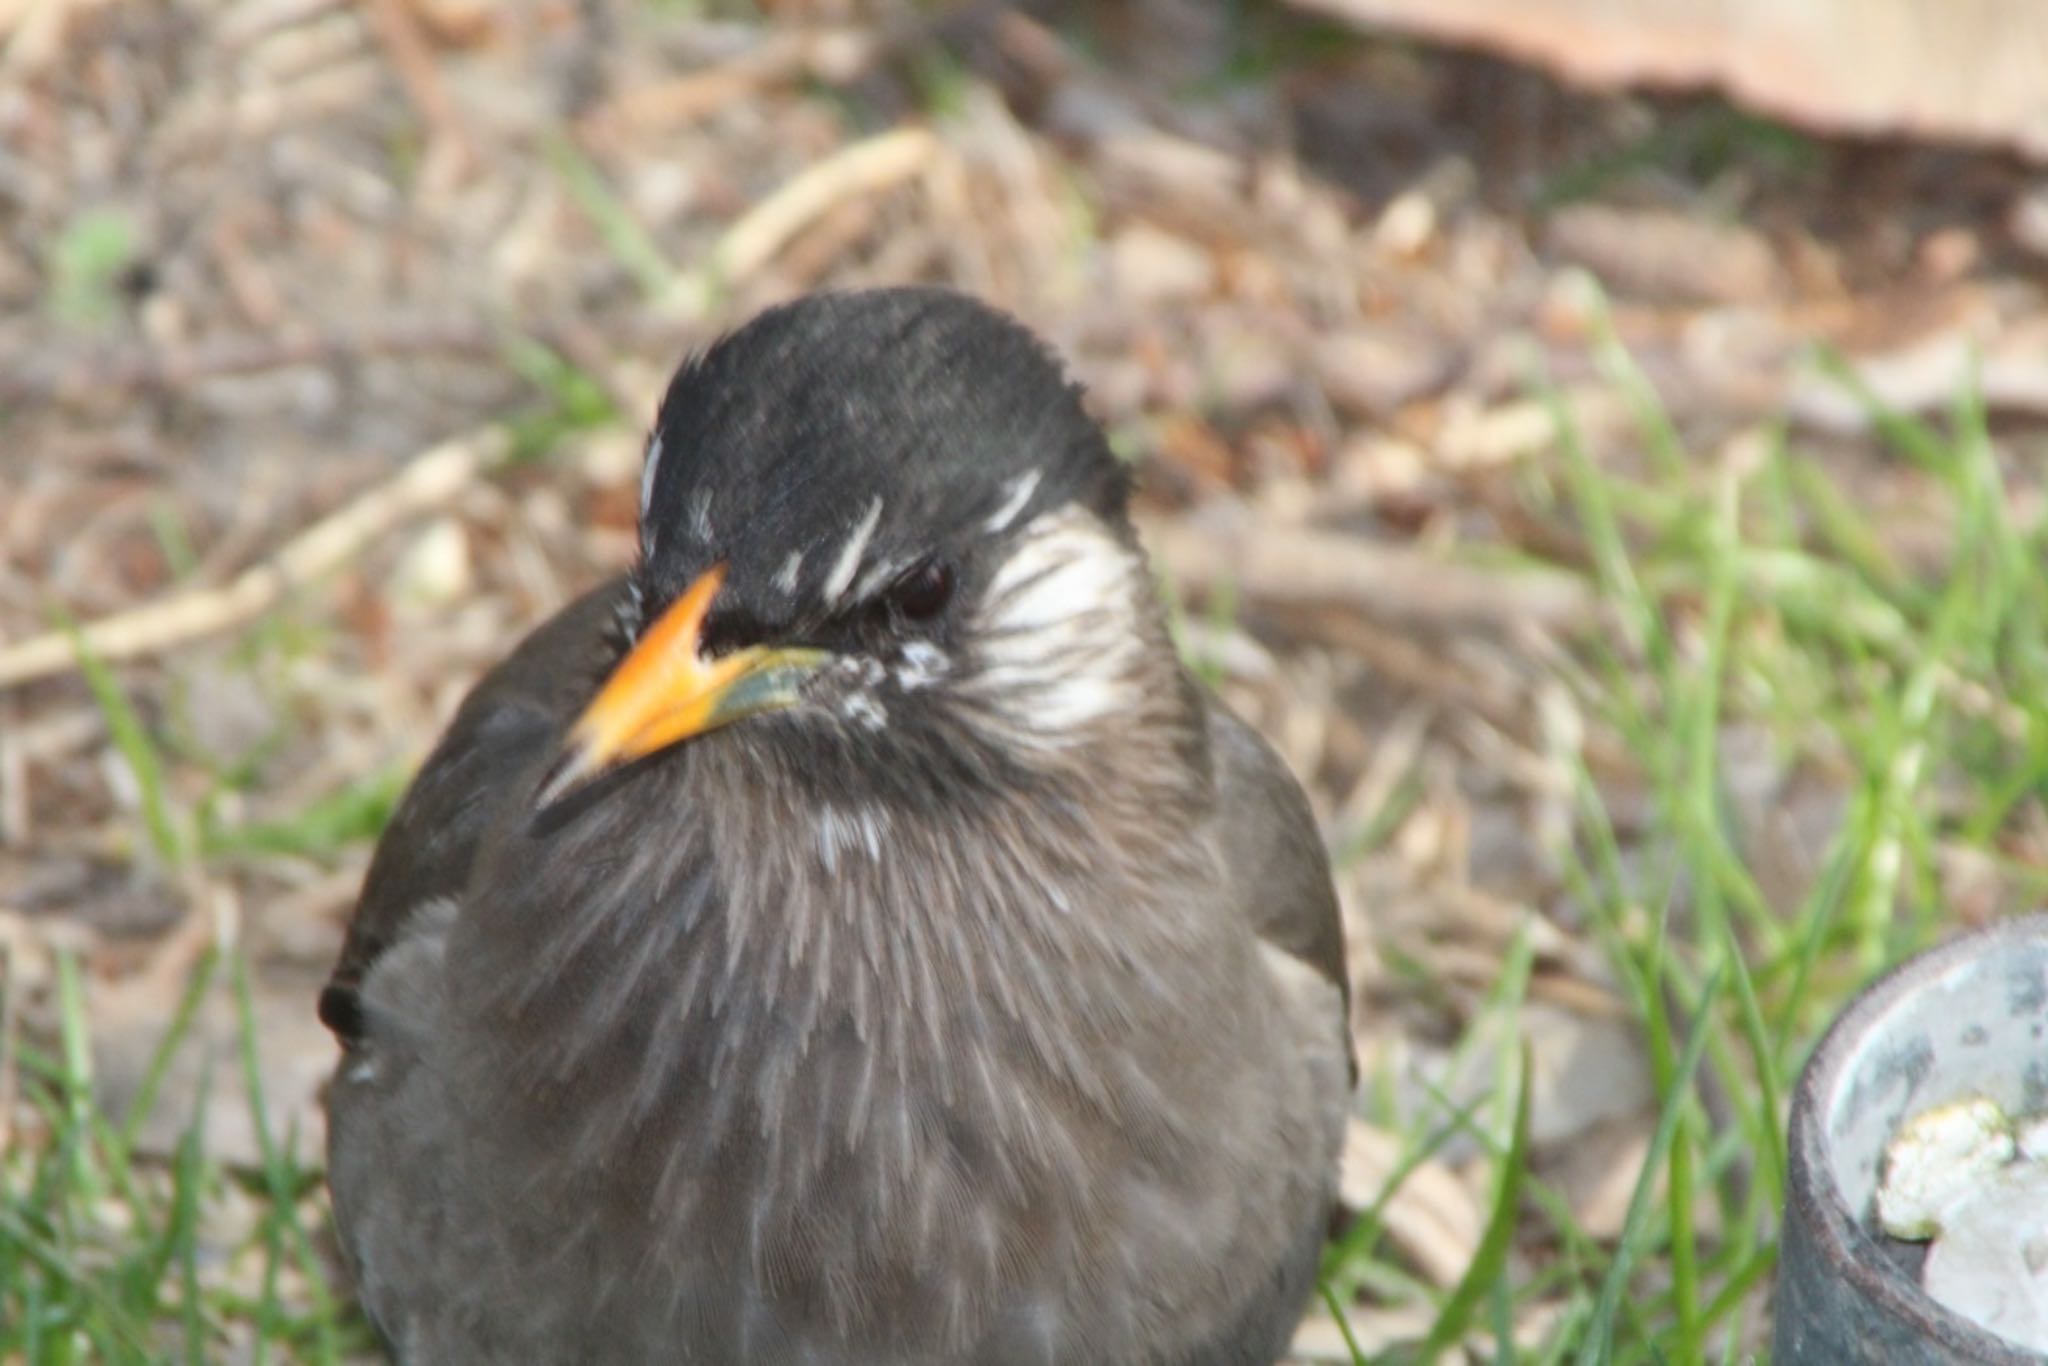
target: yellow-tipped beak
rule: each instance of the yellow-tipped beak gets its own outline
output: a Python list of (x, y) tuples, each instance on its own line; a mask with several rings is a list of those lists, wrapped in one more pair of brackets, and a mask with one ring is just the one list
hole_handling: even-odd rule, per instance
[(544, 807), (599, 774), (752, 714), (794, 705), (801, 683), (829, 658), (826, 652), (808, 649), (751, 647), (708, 659), (701, 655), (703, 623), (725, 574), (721, 564), (705, 572), (641, 636), (572, 727), (563, 754), (542, 785), (538, 803)]

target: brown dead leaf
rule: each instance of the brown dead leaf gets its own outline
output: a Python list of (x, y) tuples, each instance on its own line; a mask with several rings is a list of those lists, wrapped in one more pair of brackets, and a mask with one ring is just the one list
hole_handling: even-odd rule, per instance
[(1720, 86), (1737, 100), (1821, 129), (1864, 134), (1899, 132), (2007, 144), (2034, 158), (2048, 158), (2048, 104), (2041, 100), (2041, 73), (2048, 58), (2048, 12), (2030, 0), (1811, 0), (1792, 6), (1777, 0), (1648, 0), (1619, 6), (1610, 0), (1293, 0), (1295, 5), (1373, 28), (1405, 28), (1542, 64), (1571, 80), (1593, 85)]

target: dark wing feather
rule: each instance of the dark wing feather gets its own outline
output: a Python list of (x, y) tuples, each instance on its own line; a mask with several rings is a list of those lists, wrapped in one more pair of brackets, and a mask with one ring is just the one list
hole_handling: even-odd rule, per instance
[(321, 1019), (347, 1040), (358, 1036), (360, 1025), (357, 989), (373, 963), (395, 942), (408, 915), (434, 897), (457, 897), (466, 886), (478, 846), (506, 802), (522, 797), (514, 781), (552, 749), (595, 683), (612, 650), (615, 612), (627, 589), (620, 578), (582, 596), (541, 625), (472, 688), (443, 737), (414, 780), (375, 850), (337, 965), (320, 1002)]
[(1262, 737), (1213, 697), (1207, 699), (1209, 739), (1218, 800), (1218, 838), (1240, 905), (1262, 939), (1304, 961), (1337, 986), (1349, 1011), (1349, 995), (1342, 926), (1327, 854), (1301, 785)]

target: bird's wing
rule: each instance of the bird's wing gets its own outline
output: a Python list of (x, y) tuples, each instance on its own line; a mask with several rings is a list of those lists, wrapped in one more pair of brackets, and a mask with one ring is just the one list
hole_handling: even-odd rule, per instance
[(1261, 939), (1302, 961), (1337, 987), (1348, 1015), (1349, 995), (1342, 927), (1327, 854), (1305, 795), (1296, 779), (1264, 739), (1214, 697), (1207, 702), (1209, 739), (1217, 798), (1216, 838), (1238, 902)]
[(346, 1040), (359, 1032), (358, 991), (371, 966), (398, 940), (408, 918), (422, 905), (440, 898), (457, 898), (467, 884), (478, 846), (505, 802), (516, 794), (515, 780), (554, 747), (603, 666), (610, 630), (626, 586), (621, 578), (585, 594), (544, 623), (476, 684), (408, 790), (375, 852), (339, 960), (321, 1000), (321, 1017)]
[[(527, 800), (535, 770), (545, 763), (604, 668), (623, 581), (614, 581), (580, 598), (539, 627), (474, 687), (409, 789), (377, 847), (336, 969), (320, 1001), (321, 1016), (347, 1044), (328, 1092), (328, 1176), (342, 1250), (364, 1310), (399, 1360), (462, 1363), (515, 1360), (516, 1319), (501, 1303), (504, 1279), (488, 1270), (500, 1250), (491, 1240), (493, 1227), (447, 1123), (447, 1083), (433, 1042), (443, 1034), (443, 952), (481, 845), (510, 802)], [(515, 1335), (503, 1342), (491, 1336), (502, 1319)]]

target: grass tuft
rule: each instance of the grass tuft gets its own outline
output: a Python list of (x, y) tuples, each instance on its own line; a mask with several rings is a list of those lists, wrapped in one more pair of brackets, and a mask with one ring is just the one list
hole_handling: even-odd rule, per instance
[[(1575, 534), (1615, 629), (1580, 645), (1570, 680), (1581, 704), (1638, 762), (1650, 805), (1624, 836), (1599, 784), (1582, 769), (1572, 840), (1559, 854), (1573, 908), (1639, 1020), (1660, 1102), (1652, 1144), (1617, 1240), (1590, 1239), (1520, 1146), (1444, 1095), (1390, 1118), (1406, 1144), (1394, 1186), (1457, 1131), (1479, 1141), (1493, 1167), (1492, 1190), (1519, 1192), (1518, 1258), (1479, 1258), (1492, 1282), (1437, 1293), (1385, 1260), (1375, 1211), (1329, 1253), (1325, 1286), (1338, 1306), (1360, 1294), (1429, 1306), (1435, 1323), (1424, 1355), (1508, 1322), (1539, 1299), (1556, 1312), (1547, 1339), (1527, 1359), (1606, 1363), (1739, 1361), (1766, 1346), (1766, 1305), (1785, 1179), (1784, 1113), (1807, 1046), (1874, 974), (1946, 933), (1944, 864), (1965, 855), (1998, 870), (2007, 908), (2036, 902), (2048, 883), (2026, 843), (2048, 788), (2048, 581), (2039, 572), (2048, 525), (2014, 497), (1978, 397), (1966, 391), (1940, 424), (1888, 412), (1839, 362), (1821, 361), (1864, 404), (1894, 478), (1925, 486), (1924, 525), (1945, 531), (1937, 557), (1902, 555), (1868, 511), (1869, 497), (1776, 429), (1738, 461), (1707, 461), (1686, 450), (1644, 379), (1610, 336), (1599, 359), (1635, 412), (1642, 469), (1630, 473), (1592, 458), (1561, 395), (1550, 393), (1557, 449), (1530, 469), (1531, 501)], [(1834, 775), (1837, 815), (1804, 887), (1764, 886), (1752, 860), (1756, 795), (1727, 762), (1735, 727), (1768, 736), (1784, 773), (1806, 766)], [(1493, 1008), (1518, 999), (1509, 962)], [(1502, 1037), (1481, 1015), (1466, 1042)]]
[[(0, 1359), (34, 1364), (211, 1362), (229, 1359), (338, 1362), (371, 1346), (365, 1327), (331, 1293), (308, 1224), (318, 1219), (317, 1175), (297, 1165), (290, 1134), (279, 1138), (265, 1117), (245, 962), (233, 956), (229, 973), (238, 1006), (239, 1056), (263, 1151), (260, 1171), (229, 1171), (207, 1155), (207, 1085), (202, 1081), (191, 1121), (167, 1159), (143, 1158), (134, 1148), (172, 1054), (197, 1043), (191, 1027), (207, 992), (220, 989), (217, 956), (205, 954), (195, 968), (126, 1120), (116, 1127), (95, 1103), (87, 985), (78, 957), (66, 951), (56, 959), (56, 1051), (18, 1046), (31, 1120), (0, 1154)], [(252, 1259), (259, 1264), (254, 1300), (245, 1288)], [(293, 1278), (288, 1297), (281, 1274), (288, 1268)]]

